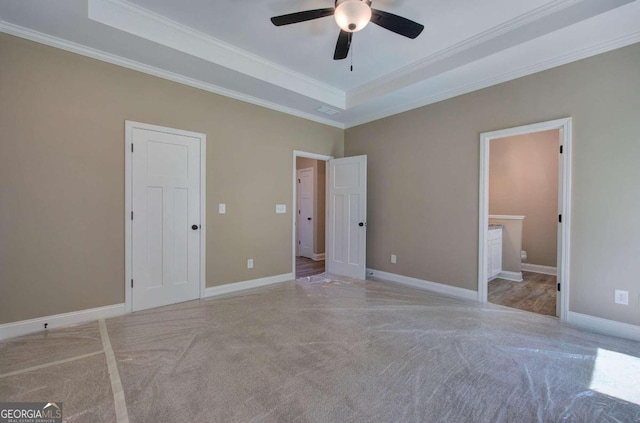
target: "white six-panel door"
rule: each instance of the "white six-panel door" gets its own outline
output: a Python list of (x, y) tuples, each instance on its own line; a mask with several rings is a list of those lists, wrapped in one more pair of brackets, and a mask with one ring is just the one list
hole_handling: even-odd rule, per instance
[(202, 235), (200, 225), (200, 187), (201, 139), (172, 133), (136, 128), (132, 128), (132, 209), (133, 213), (132, 228), (132, 301), (134, 311), (195, 299), (200, 297), (200, 239)]
[(314, 186), (313, 173), (313, 168), (301, 169), (297, 171), (298, 179), (298, 223), (297, 227), (298, 233), (298, 255), (304, 257), (313, 258), (313, 244), (314, 240), (313, 233), (314, 224), (313, 219), (314, 199), (313, 184)]
[(366, 279), (366, 219), (367, 161), (365, 155), (345, 158), (329, 160), (328, 207), (327, 254), (326, 260), (328, 272), (360, 279)]

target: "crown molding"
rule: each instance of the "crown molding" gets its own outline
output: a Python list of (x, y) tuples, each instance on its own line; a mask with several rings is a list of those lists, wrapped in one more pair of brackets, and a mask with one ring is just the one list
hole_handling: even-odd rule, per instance
[[(350, 105), (346, 112), (330, 118), (283, 105), (257, 97), (142, 63), (77, 43), (43, 33), (4, 21), (0, 17), (0, 31), (16, 36), (151, 75), (213, 93), (326, 125), (342, 129), (350, 128), (484, 88), (629, 45), (640, 41), (640, 33), (632, 22), (640, 12), (637, 2), (632, 2), (636, 6), (621, 8), (605, 21), (611, 29), (612, 22), (617, 22), (616, 30), (606, 31), (596, 36), (588, 37), (599, 24), (574, 31), (569, 38), (573, 40), (602, 38), (609, 34), (610, 39), (564, 54), (559, 54), (549, 59), (535, 61), (544, 45), (529, 56), (529, 63), (514, 70), (496, 75), (488, 72), (474, 78), (472, 72), (480, 73), (487, 64), (486, 60), (477, 60), (465, 66), (464, 75), (451, 69), (444, 85), (430, 83), (433, 77), (425, 77), (403, 89), (412, 91), (399, 105), (400, 99), (393, 93), (402, 94), (400, 87), (373, 97), (361, 108)], [(494, 37), (536, 20), (542, 16), (587, 0), (558, 0), (549, 5), (504, 24), (489, 31)], [(441, 51), (438, 57), (431, 56), (418, 63), (443, 61), (447, 54), (456, 54), (456, 51)], [(94, 4), (118, 4), (128, 9), (129, 4), (120, 0), (87, 0)], [(465, 41), (465, 48), (470, 48), (472, 42), (481, 43), (489, 39), (479, 37)], [(263, 60), (231, 46), (223, 45), (231, 51)], [(195, 36), (203, 35), (209, 42), (211, 37), (198, 32)], [(398, 72), (381, 78), (397, 77)], [(287, 91), (298, 92), (286, 86)], [(185, 31), (196, 32), (184, 27)], [(329, 87), (334, 92), (339, 90)], [(317, 86), (320, 91), (326, 90)], [(485, 33), (484, 37), (491, 36)]]
[(226, 43), (213, 37), (123, 0), (88, 0), (88, 18), (100, 23), (191, 55), (319, 101), (344, 110), (346, 105), (346, 92), (341, 90)]
[(475, 91), (532, 74), (563, 65), (640, 42), (640, 31), (638, 31), (578, 50), (527, 66), (492, 77), (483, 79), (445, 91), (431, 95), (406, 103), (370, 114), (361, 118), (351, 120), (344, 124), (346, 129), (398, 114)]
[(341, 129), (345, 128), (343, 123), (328, 119), (251, 96), (165, 70), (82, 45), (0, 20), (0, 32), (26, 39), (112, 64), (199, 89), (280, 112)]
[(398, 89), (411, 84), (412, 77), (422, 74), (424, 70), (446, 59), (469, 50), (481, 44), (485, 43), (503, 35), (574, 5), (584, 2), (584, 0), (556, 0), (480, 33), (424, 58), (374, 80), (359, 86), (347, 92), (347, 108), (351, 108)]

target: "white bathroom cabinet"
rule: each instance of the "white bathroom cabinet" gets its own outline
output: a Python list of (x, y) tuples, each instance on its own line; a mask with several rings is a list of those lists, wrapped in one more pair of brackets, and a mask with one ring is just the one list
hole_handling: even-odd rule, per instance
[(502, 270), (502, 241), (503, 235), (501, 226), (497, 226), (495, 227), (490, 227), (488, 233), (488, 245), (487, 264), (488, 280), (495, 279)]

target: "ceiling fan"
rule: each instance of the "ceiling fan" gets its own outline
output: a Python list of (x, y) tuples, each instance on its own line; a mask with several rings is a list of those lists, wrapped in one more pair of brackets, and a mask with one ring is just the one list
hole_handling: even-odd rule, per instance
[(345, 59), (348, 55), (353, 33), (362, 29), (370, 22), (403, 36), (414, 39), (423, 31), (424, 26), (418, 23), (397, 15), (371, 8), (371, 0), (335, 0), (335, 8), (314, 9), (278, 16), (271, 18), (271, 22), (276, 26), (280, 26), (303, 22), (333, 15), (341, 30), (338, 38), (334, 55), (334, 60)]

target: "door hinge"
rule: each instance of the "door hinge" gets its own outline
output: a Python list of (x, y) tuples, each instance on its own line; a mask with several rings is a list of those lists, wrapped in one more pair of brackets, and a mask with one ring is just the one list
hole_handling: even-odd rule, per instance
[(301, 245), (301, 241), (299, 241), (299, 245)]
[(560, 145), (560, 154), (563, 154), (563, 145)]
[(131, 288), (133, 288), (133, 279), (131, 279)]
[(133, 211), (131, 211), (131, 220), (133, 220), (134, 216), (133, 218), (134, 214), (133, 216)]
[(301, 183), (301, 179), (298, 179), (298, 183)]
[(131, 147), (131, 152), (135, 151), (134, 150), (134, 146), (132, 142)]
[(559, 214), (559, 218), (558, 216), (559, 220), (559, 223), (562, 223), (562, 214)]
[(301, 210), (299, 210), (299, 214), (301, 214)]
[(561, 284), (559, 283), (557, 283), (557, 291), (561, 291)]

